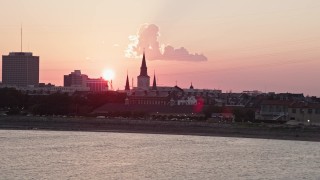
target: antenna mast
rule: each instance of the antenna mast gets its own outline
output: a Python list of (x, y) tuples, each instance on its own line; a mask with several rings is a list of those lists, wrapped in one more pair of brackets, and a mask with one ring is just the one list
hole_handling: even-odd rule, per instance
[(113, 92), (114, 88), (113, 90), (112, 80), (111, 79), (109, 83), (110, 84), (110, 88)]
[(134, 79), (132, 77), (132, 90), (134, 86)]
[(22, 23), (21, 26), (21, 53), (22, 51), (22, 40), (23, 36), (22, 31)]

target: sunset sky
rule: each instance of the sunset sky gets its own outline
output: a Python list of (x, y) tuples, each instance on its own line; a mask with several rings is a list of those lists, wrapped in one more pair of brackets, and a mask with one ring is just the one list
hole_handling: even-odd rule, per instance
[(6, 55), (10, 52), (20, 51), (20, 26), (23, 25), (23, 51), (31, 52), (40, 57), (40, 82), (51, 83), (58, 85), (63, 85), (63, 75), (77, 69), (93, 78), (100, 77), (105, 69), (110, 69), (116, 72), (113, 84), (115, 90), (124, 88), (126, 75), (128, 70), (130, 81), (133, 77), (135, 86), (141, 63), (140, 54), (145, 47), (149, 77), (153, 75), (155, 70), (159, 85), (174, 86), (177, 80), (178, 87), (189, 88), (191, 81), (195, 88), (218, 89), (226, 91), (240, 92), (244, 90), (260, 90), (264, 92), (289, 92), (320, 96), (320, 0), (203, 0), (199, 1), (189, 0), (69, 0), (1, 0), (0, 7), (0, 55)]

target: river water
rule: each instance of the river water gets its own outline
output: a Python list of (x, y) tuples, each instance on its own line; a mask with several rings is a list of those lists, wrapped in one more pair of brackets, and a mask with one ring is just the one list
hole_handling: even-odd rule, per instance
[(42, 131), (0, 130), (0, 179), (320, 179), (320, 142), (291, 141), (224, 137), (197, 136), (181, 135), (138, 134), (132, 133), (90, 132)]

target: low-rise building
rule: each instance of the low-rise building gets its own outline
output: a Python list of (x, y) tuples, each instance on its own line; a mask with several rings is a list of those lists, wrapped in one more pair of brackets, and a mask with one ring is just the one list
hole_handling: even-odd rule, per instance
[(135, 105), (161, 105), (163, 106), (170, 105), (170, 99), (169, 94), (165, 93), (160, 93), (157, 91), (135, 91), (135, 92), (129, 95), (128, 96), (126, 100), (126, 104)]
[(180, 99), (177, 100), (177, 105), (195, 105), (197, 104), (197, 100), (195, 96), (190, 96)]
[(265, 120), (270, 121), (268, 120), (277, 121), (287, 121), (288, 119), (288, 109), (293, 103), (293, 101), (289, 101), (273, 100), (265, 100), (263, 101), (262, 101), (260, 110), (255, 114), (255, 119), (264, 121)]
[(94, 79), (88, 78), (86, 82), (86, 87), (87, 87), (91, 90), (89, 91), (96, 92), (103, 92), (108, 91), (108, 81), (107, 81), (102, 78), (98, 78)]
[(108, 81), (100, 77), (101, 78), (90, 78), (86, 75), (85, 74), (81, 74), (81, 71), (79, 70), (74, 70), (76, 71), (72, 72), (68, 75), (64, 75), (64, 87), (74, 87), (85, 88), (89, 88), (89, 91), (96, 92), (103, 92), (108, 91)]
[(88, 77), (87, 75), (81, 74), (81, 71), (79, 70), (74, 70), (74, 72), (69, 73), (71, 74), (65, 75), (64, 76), (64, 87), (85, 87), (86, 85), (86, 84)]
[(312, 125), (310, 124), (316, 125), (320, 125), (320, 104), (318, 103), (311, 103), (299, 102), (291, 105), (288, 109), (289, 120), (293, 120), (298, 122), (299, 123), (307, 125)]

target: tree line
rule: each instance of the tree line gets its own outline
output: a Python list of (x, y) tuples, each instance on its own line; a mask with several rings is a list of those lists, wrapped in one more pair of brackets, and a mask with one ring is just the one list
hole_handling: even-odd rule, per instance
[[(120, 103), (124, 104), (126, 96), (126, 93), (121, 93), (112, 91), (100, 93), (76, 92), (71, 96), (66, 93), (56, 93), (48, 95), (30, 95), (17, 90), (13, 88), (0, 88), (0, 109), (10, 115), (21, 114), (25, 115), (30, 113), (34, 115), (61, 115), (84, 116), (88, 116), (95, 109), (107, 103)], [(212, 113), (234, 113), (236, 122), (245, 122), (254, 120), (254, 110), (243, 108), (237, 108), (219, 107), (210, 105), (204, 107), (202, 111), (205, 115), (206, 119), (210, 117)], [(142, 110), (141, 112), (127, 112), (123, 111), (115, 112), (110, 112), (107, 116), (135, 117), (143, 117), (147, 114)]]
[(53, 94), (47, 95), (29, 95), (13, 88), (0, 88), (0, 108), (8, 114), (26, 114), (31, 113), (37, 115), (86, 115), (96, 108), (106, 103), (124, 103), (126, 97), (125, 93), (112, 92), (94, 93), (90, 93), (76, 92), (71, 96), (66, 93), (62, 93), (58, 92)]

